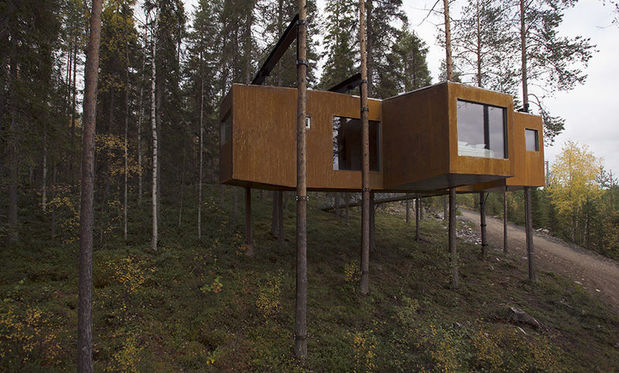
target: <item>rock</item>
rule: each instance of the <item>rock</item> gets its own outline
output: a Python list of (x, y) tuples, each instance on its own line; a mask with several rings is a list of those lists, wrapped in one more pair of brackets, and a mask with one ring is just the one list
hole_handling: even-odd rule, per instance
[(514, 307), (509, 307), (509, 314), (508, 319), (510, 323), (517, 324), (521, 324), (530, 326), (535, 329), (541, 329), (541, 324), (537, 320), (522, 310), (518, 308)]

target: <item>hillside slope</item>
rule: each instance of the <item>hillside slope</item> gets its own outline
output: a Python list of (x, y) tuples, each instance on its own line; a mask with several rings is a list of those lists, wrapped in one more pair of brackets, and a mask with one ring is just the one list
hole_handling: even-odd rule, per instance
[[(458, 241), (461, 264), (461, 288), (450, 289), (446, 230), (442, 221), (426, 219), (421, 226), (423, 240), (414, 242), (414, 224), (406, 225), (402, 217), (380, 212), (377, 216), (376, 250), (371, 253), (371, 294), (365, 298), (358, 293), (360, 227), (357, 210), (352, 212), (350, 226), (334, 215), (315, 208), (323, 203), (318, 195), (312, 196), (308, 222), (308, 330), (308, 359), (303, 366), (292, 358), (295, 277), (294, 206), (289, 202), (285, 222), (287, 238), (284, 248), (269, 234), (271, 206), (268, 192), (262, 200), (255, 196), (255, 257), (246, 257), (242, 251), (242, 216), (234, 217), (232, 199), (228, 191), (224, 205), (209, 187), (203, 210), (207, 235), (200, 243), (195, 238), (195, 210), (186, 210), (182, 228), (176, 226), (177, 209), (162, 205), (162, 215), (169, 224), (162, 228), (160, 251), (154, 252), (147, 248), (149, 216), (134, 216), (130, 229), (132, 242), (123, 245), (112, 231), (95, 250), (94, 314), (95, 366), (97, 371), (313, 371), (513, 371), (582, 372), (619, 370), (619, 354), (616, 346), (619, 324), (616, 313), (562, 276), (542, 271), (539, 284), (533, 285), (526, 281), (526, 265), (493, 250), (485, 262), (478, 258), (479, 248), (470, 242)], [(77, 244), (59, 244), (34, 236), (23, 246), (0, 250), (0, 295), (0, 371), (74, 371), (77, 312)], [(509, 322), (509, 306), (522, 309), (542, 324), (541, 329)]]

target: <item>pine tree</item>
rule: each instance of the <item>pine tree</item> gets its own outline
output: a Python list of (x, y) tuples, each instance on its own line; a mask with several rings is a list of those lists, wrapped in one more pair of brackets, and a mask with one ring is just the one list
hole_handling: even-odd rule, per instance
[(324, 43), (325, 53), (323, 56), (326, 60), (320, 82), (320, 87), (326, 89), (348, 78), (359, 70), (358, 58), (359, 52), (358, 47), (358, 43), (355, 38), (358, 33), (358, 26), (357, 3), (353, 0), (329, 0), (326, 5), (325, 10), (325, 30)]

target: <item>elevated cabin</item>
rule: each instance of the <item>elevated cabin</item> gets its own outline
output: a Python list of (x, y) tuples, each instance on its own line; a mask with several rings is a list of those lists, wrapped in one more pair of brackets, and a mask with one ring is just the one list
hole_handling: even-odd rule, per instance
[[(384, 100), (369, 99), (370, 141), (370, 183), (373, 190), (383, 192), (436, 192), (446, 188), (492, 182), (502, 182), (515, 175), (516, 145), (514, 131), (517, 122), (529, 120), (528, 116), (513, 112), (512, 96), (454, 83), (442, 83)], [(294, 189), (296, 185), (296, 121), (297, 89), (289, 88), (235, 84), (222, 103), (220, 115), (220, 181), (225, 184), (270, 189)], [(308, 90), (306, 127), (307, 177), (308, 189), (318, 191), (361, 191), (361, 139), (360, 100), (358, 96), (325, 91)], [(540, 163), (543, 170), (543, 153)]]
[(534, 187), (540, 187), (545, 185), (544, 155), (543, 138), (543, 123), (541, 117), (525, 113), (514, 112), (514, 143), (515, 155), (513, 160), (514, 166), (514, 176), (506, 179), (460, 187), (457, 191), (460, 193), (488, 191), (503, 191), (507, 186), (507, 190), (518, 190), (525, 186)]

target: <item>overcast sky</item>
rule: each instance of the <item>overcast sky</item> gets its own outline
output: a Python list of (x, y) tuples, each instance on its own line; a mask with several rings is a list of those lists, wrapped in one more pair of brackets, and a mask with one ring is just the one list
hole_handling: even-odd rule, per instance
[[(588, 144), (595, 155), (602, 158), (606, 169), (612, 169), (614, 174), (619, 174), (619, 95), (616, 90), (619, 85), (619, 25), (611, 25), (613, 15), (610, 7), (603, 7), (601, 0), (581, 0), (577, 6), (567, 11), (560, 31), (563, 36), (574, 36), (579, 35), (590, 38), (592, 43), (596, 45), (598, 51), (591, 59), (587, 70), (588, 76), (586, 83), (569, 92), (558, 92), (554, 97), (546, 101), (552, 114), (561, 116), (566, 119), (565, 131), (557, 137), (554, 145), (546, 148), (546, 159), (552, 162), (564, 143), (569, 140), (577, 141), (582, 144)], [(438, 81), (440, 62), (444, 57), (444, 51), (436, 43), (437, 25), (443, 22), (441, 14), (433, 15), (420, 24), (436, 0), (403, 0), (404, 8), (408, 16), (410, 26), (427, 44), (429, 48), (428, 62), (434, 82)], [(186, 10), (192, 13), (197, 0), (185, 0)], [(458, 4), (465, 1), (456, 1), (451, 18), (457, 18)], [(319, 8), (323, 10), (325, 0), (317, 0)]]

